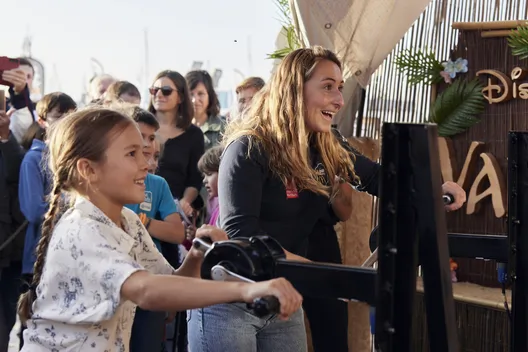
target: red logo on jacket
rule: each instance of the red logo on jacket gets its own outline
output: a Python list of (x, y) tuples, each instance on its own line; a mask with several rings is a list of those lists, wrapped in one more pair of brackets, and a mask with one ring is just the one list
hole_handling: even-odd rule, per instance
[(296, 185), (294, 181), (290, 181), (286, 186), (286, 195), (287, 199), (295, 199), (299, 197)]

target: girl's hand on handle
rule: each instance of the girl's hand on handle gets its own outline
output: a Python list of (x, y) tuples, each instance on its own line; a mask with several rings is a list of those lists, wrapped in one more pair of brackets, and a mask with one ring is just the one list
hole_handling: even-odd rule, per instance
[(280, 303), (280, 318), (285, 320), (300, 308), (303, 300), (301, 295), (297, 291), (291, 284), (290, 282), (283, 278), (279, 278), (272, 280), (244, 285), (243, 299), (247, 303), (251, 303), (258, 298), (268, 296), (273, 296), (277, 297)]
[[(224, 231), (217, 227), (209, 225), (202, 225), (199, 229), (193, 228), (194, 230), (191, 238), (187, 232), (187, 240), (191, 243), (193, 238), (200, 238), (212, 241), (213, 242), (228, 240), (229, 239), (227, 235)], [(190, 247), (190, 252), (193, 256), (201, 258), (204, 256), (203, 252), (194, 248), (195, 247)]]

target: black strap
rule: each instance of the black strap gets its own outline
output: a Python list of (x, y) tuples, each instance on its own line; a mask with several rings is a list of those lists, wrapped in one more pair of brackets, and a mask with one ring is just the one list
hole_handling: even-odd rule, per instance
[(28, 222), (26, 219), (23, 224), (17, 228), (17, 230), (0, 245), (0, 252), (4, 249), (27, 227), (28, 223)]

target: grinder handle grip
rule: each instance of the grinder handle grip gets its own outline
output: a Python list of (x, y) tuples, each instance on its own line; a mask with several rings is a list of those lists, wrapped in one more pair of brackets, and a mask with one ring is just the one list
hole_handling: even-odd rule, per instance
[(257, 317), (261, 318), (273, 314), (280, 314), (280, 303), (277, 297), (273, 296), (264, 296), (266, 297), (257, 298), (251, 303), (247, 304), (248, 309), (251, 309)]
[(454, 203), (455, 201), (454, 196), (451, 194), (447, 193), (442, 196), (443, 201), (445, 205), (449, 205)]
[(208, 236), (205, 236), (201, 238), (194, 238), (192, 242), (192, 246), (196, 249), (201, 251), (204, 253), (208, 251), (212, 246), (213, 242)]

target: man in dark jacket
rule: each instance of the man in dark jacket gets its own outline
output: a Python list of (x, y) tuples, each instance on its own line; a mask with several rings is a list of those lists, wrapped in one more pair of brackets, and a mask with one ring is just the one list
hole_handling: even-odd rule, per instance
[(10, 121), (5, 111), (0, 111), (0, 352), (7, 351), (9, 342), (9, 334), (16, 320), (16, 305), (19, 294), (23, 245), (24, 239), (24, 231), (18, 231), (22, 234), (11, 240), (10, 237), (24, 221), (18, 202), (18, 193), (19, 171), (23, 156), (23, 151), (8, 128)]

